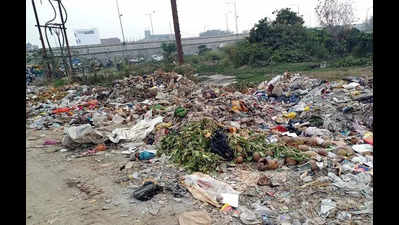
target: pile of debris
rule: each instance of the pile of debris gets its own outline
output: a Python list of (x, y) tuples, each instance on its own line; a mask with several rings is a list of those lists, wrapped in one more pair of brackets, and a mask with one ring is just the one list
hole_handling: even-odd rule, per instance
[[(32, 129), (64, 128), (63, 147), (69, 149), (87, 148), (85, 156), (116, 147), (129, 155), (131, 160), (151, 160), (157, 156), (181, 166), (189, 173), (197, 171), (214, 175), (216, 179), (201, 173), (195, 173), (181, 177), (181, 184), (197, 198), (214, 206), (245, 224), (274, 223), (315, 224), (356, 220), (361, 224), (370, 223), (372, 212), (369, 203), (372, 199), (373, 153), (373, 88), (370, 80), (355, 78), (329, 82), (296, 74), (286, 73), (263, 82), (256, 88), (248, 89), (244, 94), (229, 87), (195, 83), (179, 74), (158, 71), (150, 75), (128, 77), (114, 82), (111, 87), (68, 85), (58, 89), (29, 86), (27, 92), (27, 109), (28, 127)], [(147, 183), (136, 194), (148, 200), (162, 190), (153, 183)], [(322, 189), (329, 193), (328, 197), (314, 193)], [(347, 207), (349, 199), (357, 202), (356, 206)], [(321, 209), (319, 213), (312, 213), (317, 208)], [(364, 208), (359, 207), (364, 203)]]

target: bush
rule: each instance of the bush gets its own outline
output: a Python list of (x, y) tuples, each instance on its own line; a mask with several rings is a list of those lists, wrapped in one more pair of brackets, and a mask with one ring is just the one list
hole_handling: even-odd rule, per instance
[(172, 62), (176, 54), (177, 48), (175, 43), (174, 42), (170, 43), (165, 43), (164, 41), (161, 45), (161, 49), (163, 50), (163, 55), (164, 59), (168, 62)]
[(186, 75), (184, 76), (192, 75), (196, 72), (195, 68), (189, 64), (182, 64), (184, 65), (179, 65), (175, 67), (174, 71), (179, 74)]
[(239, 67), (244, 65), (263, 66), (268, 65), (271, 55), (271, 49), (263, 47), (263, 44), (257, 43), (251, 44), (249, 41), (245, 40), (238, 43), (234, 46), (230, 46), (226, 51), (228, 55), (234, 66)]
[(210, 61), (218, 61), (222, 59), (226, 56), (224, 52), (219, 50), (209, 50), (211, 51), (207, 51), (203, 53), (203, 56), (205, 60)]
[(53, 86), (57, 88), (63, 86), (67, 84), (67, 81), (64, 79), (58, 79), (53, 82)]
[(198, 45), (198, 49), (199, 53), (198, 54), (200, 55), (206, 52), (212, 50), (206, 47), (208, 46), (204, 45), (200, 45), (199, 47)]
[(171, 72), (175, 70), (175, 65), (171, 63), (165, 62), (163, 63), (161, 63), (160, 67), (163, 71), (167, 72)]
[(332, 65), (335, 67), (347, 67), (356, 66), (371, 65), (373, 59), (364, 57), (362, 58), (356, 58), (352, 56), (348, 56), (348, 57), (343, 58), (337, 61)]
[[(261, 19), (250, 31), (247, 41), (238, 42), (234, 47), (226, 48), (226, 51), (234, 65), (237, 67), (244, 65), (263, 66), (278, 63), (295, 63), (324, 60), (352, 55), (358, 57), (371, 57), (373, 45), (372, 35), (360, 31), (356, 29), (347, 30), (338, 27), (335, 34), (330, 33), (325, 29), (320, 30), (316, 29), (308, 29), (303, 26), (303, 19), (289, 9), (282, 9), (272, 14), (277, 14), (275, 20), (271, 21), (266, 18)], [(350, 61), (342, 62), (343, 65), (350, 64), (361, 64), (363, 59), (356, 60), (348, 59)]]

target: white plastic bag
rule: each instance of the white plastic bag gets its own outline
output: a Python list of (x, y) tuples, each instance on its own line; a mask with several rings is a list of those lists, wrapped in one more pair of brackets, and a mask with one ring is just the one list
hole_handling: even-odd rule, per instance
[(81, 144), (90, 143), (98, 144), (103, 143), (106, 139), (101, 133), (93, 129), (90, 124), (85, 124), (83, 125), (71, 127), (66, 127), (64, 130), (65, 135), (63, 140), (63, 144), (64, 146), (68, 146), (73, 143), (77, 143)]
[(114, 143), (119, 143), (120, 140), (128, 140), (132, 142), (140, 142), (154, 129), (157, 124), (162, 122), (164, 117), (160, 116), (150, 120), (152, 119), (144, 119), (135, 124), (133, 127), (129, 128), (118, 128), (114, 129), (110, 135), (108, 136), (110, 140)]
[[(219, 208), (222, 206), (221, 203), (227, 203), (235, 207), (238, 207), (239, 192), (235, 191), (231, 186), (227, 184), (214, 179), (208, 175), (198, 172), (188, 175), (184, 176), (184, 185), (192, 194), (195, 198), (208, 203), (214, 206)], [(218, 198), (221, 201), (217, 201)]]

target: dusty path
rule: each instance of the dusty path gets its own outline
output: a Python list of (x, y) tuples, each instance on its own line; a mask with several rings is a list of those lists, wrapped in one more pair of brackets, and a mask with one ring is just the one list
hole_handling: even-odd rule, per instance
[(43, 146), (44, 140), (53, 139), (62, 140), (62, 130), (52, 131), (41, 131), (27, 130), (26, 167), (26, 224), (55, 224), (59, 225), (84, 224), (113, 224), (117, 225), (128, 224), (177, 224), (176, 215), (193, 207), (191, 200), (185, 199), (178, 201), (168, 198), (167, 194), (162, 193), (147, 202), (141, 202), (131, 198), (132, 189), (117, 180), (124, 174), (118, 169), (126, 159), (104, 155), (80, 158), (68, 159), (69, 152), (60, 152), (61, 146)]

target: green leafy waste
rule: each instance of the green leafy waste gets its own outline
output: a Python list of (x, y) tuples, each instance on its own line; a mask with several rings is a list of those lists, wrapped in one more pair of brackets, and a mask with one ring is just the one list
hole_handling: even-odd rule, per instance
[(171, 160), (175, 163), (182, 165), (186, 169), (190, 171), (194, 171), (209, 172), (215, 170), (218, 164), (223, 159), (218, 155), (210, 152), (210, 138), (208, 134), (213, 133), (218, 127), (215, 121), (208, 119), (204, 119), (196, 122), (192, 122), (182, 128), (180, 132), (172, 132), (164, 138), (162, 140), (158, 154), (164, 154), (169, 155)]
[(283, 143), (267, 143), (267, 135), (262, 133), (249, 132), (249, 136), (248, 138), (241, 136), (237, 134), (234, 134), (229, 137), (229, 143), (230, 147), (234, 150), (235, 157), (241, 156), (246, 161), (250, 162), (254, 159), (252, 158), (253, 153), (258, 152), (261, 157), (270, 156), (274, 158), (284, 158), (289, 157), (299, 162), (303, 162), (304, 160), (309, 159), (301, 151), (293, 147), (287, 145)]
[(175, 116), (177, 116), (181, 118), (184, 118), (185, 117), (187, 113), (187, 109), (186, 109), (182, 107), (177, 107), (179, 108), (176, 108), (175, 112)]
[[(217, 122), (211, 119), (204, 119), (200, 121), (191, 122), (181, 128), (179, 131), (171, 132), (165, 137), (161, 141), (158, 151), (159, 155), (165, 154), (170, 156), (170, 160), (174, 163), (180, 165), (185, 169), (191, 172), (196, 171), (207, 173), (215, 171), (217, 167), (223, 160), (223, 158), (216, 154), (211, 152), (210, 143), (212, 134), (220, 127)], [(235, 157), (242, 156), (247, 162), (251, 162), (253, 160), (252, 156), (254, 152), (259, 152), (262, 157), (269, 155), (275, 158), (282, 158), (289, 157), (301, 162), (307, 160), (307, 156), (300, 152), (298, 149), (278, 143), (268, 144), (266, 140), (266, 134), (252, 132), (248, 132), (248, 138), (235, 134), (229, 134), (229, 146), (233, 149)]]

